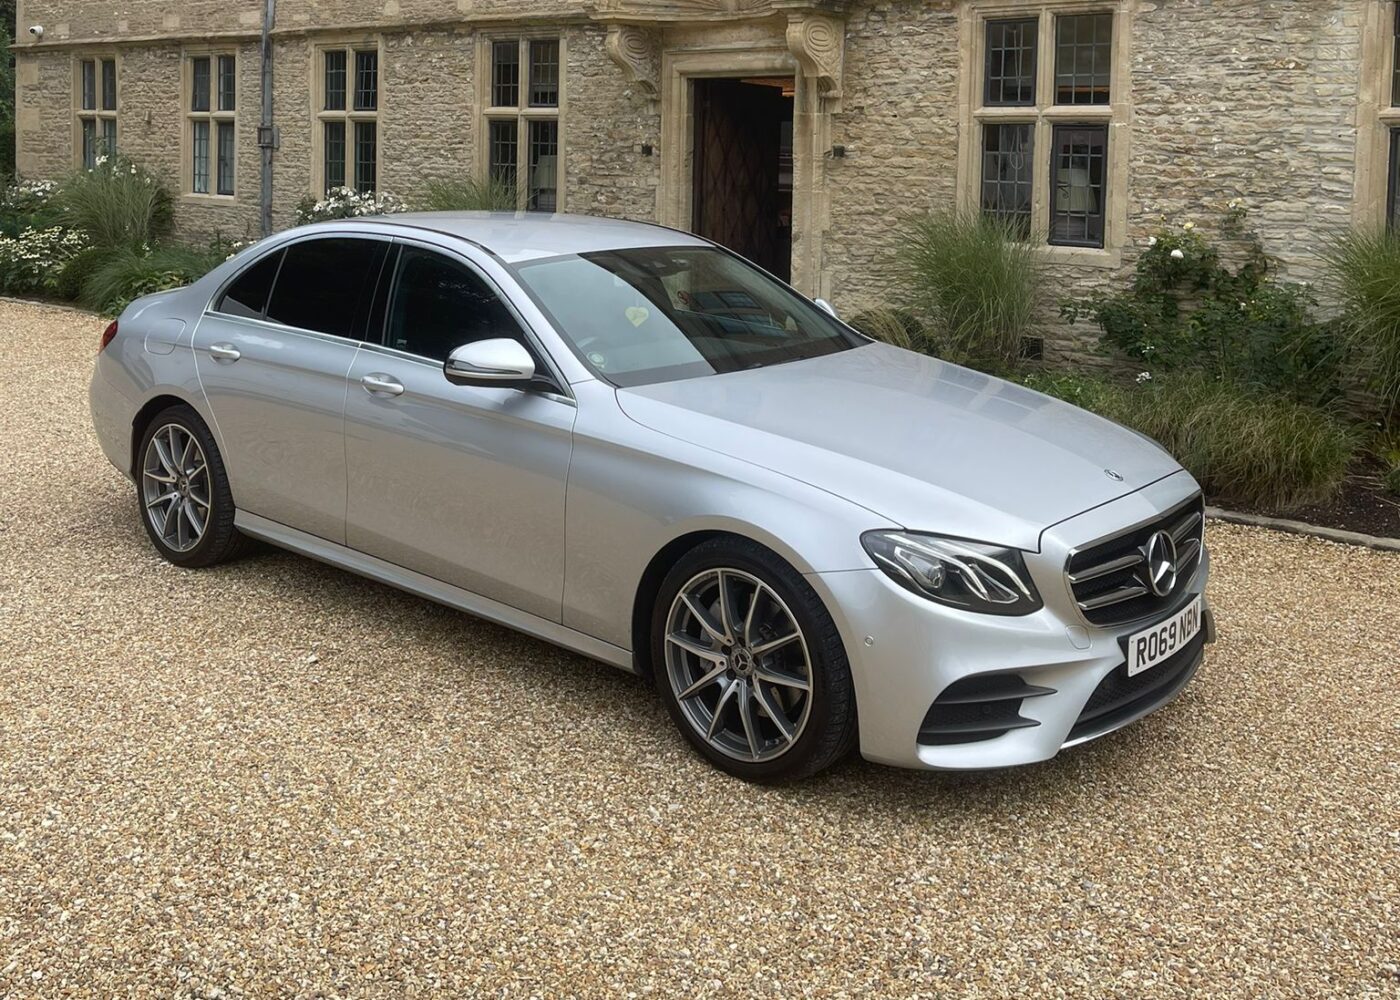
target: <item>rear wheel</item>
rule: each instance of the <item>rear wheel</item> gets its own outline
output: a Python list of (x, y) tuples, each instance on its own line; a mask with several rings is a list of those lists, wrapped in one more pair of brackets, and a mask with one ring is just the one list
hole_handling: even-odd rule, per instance
[(137, 491), (143, 523), (156, 549), (170, 562), (184, 567), (202, 567), (235, 558), (248, 543), (232, 524), (235, 511), (222, 459), (207, 427), (193, 409), (182, 404), (164, 410), (151, 420), (140, 442)]
[(771, 550), (742, 539), (720, 539), (702, 544), (680, 560), (663, 582), (653, 616), (653, 658), (657, 687), (683, 734), (700, 753), (730, 774), (756, 781), (792, 780), (815, 773), (839, 759), (853, 746), (856, 728), (855, 707), (847, 659), (835, 625), (813, 589)]

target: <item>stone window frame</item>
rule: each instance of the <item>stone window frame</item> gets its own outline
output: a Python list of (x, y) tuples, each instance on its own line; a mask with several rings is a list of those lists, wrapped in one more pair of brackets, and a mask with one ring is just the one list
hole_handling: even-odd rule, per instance
[[(321, 39), (313, 45), (310, 63), (310, 108), (312, 121), (310, 191), (313, 198), (322, 199), (327, 191), (325, 175), (325, 123), (338, 121), (345, 122), (344, 186), (359, 191), (355, 178), (355, 124), (363, 122), (375, 124), (375, 169), (374, 192), (383, 191), (384, 164), (383, 119), (385, 104), (385, 52), (382, 36), (358, 34)], [(355, 52), (376, 52), (376, 107), (372, 110), (357, 110), (353, 108)], [(346, 52), (346, 85), (344, 109), (327, 110), (325, 106), (325, 53), (334, 51)]]
[[(238, 51), (231, 47), (200, 46), (183, 48), (181, 55), (180, 100), (183, 118), (182, 137), (181, 198), (193, 201), (211, 201), (227, 203), (236, 199), (239, 185), (238, 152), (238, 107), (243, 102)], [(195, 121), (209, 122), (209, 192), (194, 191), (193, 149)], [(217, 135), (220, 122), (232, 126), (234, 138), (233, 161), (233, 190), (228, 193), (218, 193), (218, 168)], [(210, 65), (210, 107), (208, 111), (194, 111), (192, 105), (193, 83), (193, 61), (197, 58), (208, 58)], [(234, 109), (224, 111), (218, 107), (218, 65), (220, 58), (234, 59)]]
[[(1029, 124), (1033, 127), (1032, 232), (1048, 235), (1034, 244), (1047, 262), (1110, 268), (1120, 267), (1127, 237), (1132, 108), (1132, 0), (969, 0), (960, 10), (960, 146), (958, 160), (958, 205), (969, 212), (981, 210), (983, 126), (993, 124)], [(1056, 126), (1105, 126), (1108, 136), (1103, 247), (1088, 247), (1050, 244), (1050, 188), (1053, 133)], [(1055, 105), (1055, 16), (1111, 12), (1113, 16), (1112, 41), (1111, 95), (1109, 104)], [(1038, 17), (1035, 105), (1025, 106), (984, 105), (984, 91), (987, 21)]]
[[(77, 169), (88, 169), (93, 165), (85, 162), (83, 143), (83, 127), (85, 121), (93, 121), (95, 137), (104, 141), (109, 122), (115, 148), (105, 151), (109, 157), (120, 149), (119, 125), (121, 102), (121, 83), (122, 69), (120, 53), (114, 50), (95, 50), (76, 53), (71, 61), (73, 124), (73, 160)], [(84, 107), (83, 65), (91, 62), (94, 67), (94, 107)], [(113, 63), (113, 99), (111, 108), (104, 107), (105, 87), (103, 76), (103, 65), (108, 62)], [(94, 157), (99, 154), (94, 146)]]
[[(1358, 87), (1357, 139), (1352, 223), (1360, 229), (1371, 229), (1389, 224), (1393, 136), (1400, 134), (1400, 103), (1395, 102), (1396, 36), (1400, 5), (1396, 0), (1372, 0), (1362, 20), (1361, 53)], [(1396, 192), (1395, 198), (1400, 202), (1400, 192)]]
[[(478, 141), (476, 145), (476, 174), (484, 183), (490, 179), (490, 125), (492, 121), (514, 120), (517, 125), (516, 207), (518, 211), (528, 211), (529, 185), (520, 181), (527, 167), (529, 122), (551, 120), (556, 122), (555, 213), (566, 212), (567, 171), (566, 130), (568, 94), (567, 54), (568, 48), (566, 32), (559, 27), (536, 27), (504, 27), (478, 32), (476, 55), (476, 117)], [(559, 48), (558, 60), (557, 105), (548, 107), (530, 107), (527, 96), (529, 42), (540, 40), (557, 41)], [(492, 105), (493, 79), (493, 53), (495, 42), (516, 41), (519, 46), (519, 99), (514, 107), (496, 107)]]

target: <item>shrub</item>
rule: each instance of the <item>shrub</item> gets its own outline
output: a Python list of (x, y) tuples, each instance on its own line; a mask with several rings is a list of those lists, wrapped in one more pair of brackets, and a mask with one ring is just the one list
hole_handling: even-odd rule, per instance
[(980, 213), (929, 213), (909, 221), (904, 228), (905, 241), (898, 255), (898, 269), (915, 297), (915, 304), (932, 319), (932, 335), (942, 355), (954, 361), (994, 371), (1011, 369), (1019, 357), (1023, 338), (1030, 335), (1042, 276), (1036, 249), (1021, 241), (1010, 225)]
[(927, 334), (923, 323), (912, 313), (907, 310), (888, 307), (879, 307), (856, 314), (849, 321), (849, 325), (869, 337), (898, 347), (916, 351), (928, 350)]
[(349, 187), (339, 187), (329, 190), (324, 198), (318, 200), (308, 195), (297, 204), (296, 215), (298, 224), (404, 212), (406, 207), (400, 199), (390, 193), (370, 192), (359, 192)]
[(1383, 435), (1377, 440), (1374, 451), (1382, 467), (1382, 480), (1385, 487), (1390, 493), (1400, 496), (1400, 429), (1387, 435)]
[(130, 248), (121, 248), (105, 251), (81, 280), (78, 301), (84, 306), (109, 315), (119, 314), (131, 301), (144, 295), (180, 287), (198, 279), (223, 260), (223, 256), (207, 249), (176, 246), (163, 246), (144, 252)]
[(439, 180), (428, 183), (421, 195), (413, 200), (413, 209), (421, 211), (515, 211), (517, 207), (517, 192), (514, 186), (493, 178), (483, 182), (470, 178)]
[[(1232, 271), (1191, 222), (1177, 230), (1159, 229), (1138, 259), (1131, 288), (1126, 293), (1100, 294), (1062, 304), (1061, 313), (1070, 323), (1088, 317), (1102, 328), (1105, 344), (1141, 364), (1151, 373), (1194, 372), (1286, 395), (1301, 403), (1327, 405), (1340, 398), (1340, 345), (1334, 325), (1320, 323), (1312, 316), (1317, 301), (1307, 286), (1273, 281), (1273, 265), (1254, 235), (1248, 235), (1246, 260)], [(1240, 217), (1233, 214), (1226, 220), (1234, 226)]]
[(57, 183), (46, 180), (20, 182), (8, 186), (0, 197), (0, 235), (16, 237), (28, 229), (47, 229), (57, 224), (57, 209), (51, 202), (57, 190)]
[(96, 167), (73, 174), (61, 184), (55, 196), (61, 224), (82, 232), (93, 247), (134, 248), (158, 244), (168, 233), (172, 222), (172, 203), (169, 193), (154, 174), (120, 156), (98, 156)]
[(1215, 501), (1280, 511), (1327, 500), (1339, 488), (1357, 448), (1352, 431), (1319, 409), (1227, 382), (1188, 374), (1156, 379), (1131, 388), (1079, 376), (1041, 376), (1025, 380), (1034, 388), (1063, 398), (1138, 430), (1157, 440), (1187, 468)]
[(59, 276), (67, 262), (86, 250), (87, 244), (83, 234), (59, 227), (27, 229), (16, 237), (0, 236), (0, 288), (7, 294), (59, 295)]
[(1334, 284), (1344, 310), (1340, 328), (1352, 362), (1358, 371), (1366, 373), (1370, 387), (1378, 396), (1387, 426), (1394, 426), (1400, 419), (1400, 234), (1383, 229), (1350, 231), (1327, 241), (1323, 250), (1330, 281)]

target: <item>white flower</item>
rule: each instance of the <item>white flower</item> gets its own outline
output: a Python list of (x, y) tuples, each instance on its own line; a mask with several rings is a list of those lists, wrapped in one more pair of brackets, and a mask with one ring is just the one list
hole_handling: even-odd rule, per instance
[(1185, 256), (1184, 252), (1180, 248), (1176, 249), (1173, 249), (1170, 254), (1171, 258), (1177, 260), (1183, 260)]
[(1147, 371), (1142, 371), (1135, 376), (1135, 381), (1138, 385), (1148, 381), (1151, 381), (1152, 377), (1151, 373)]
[(1148, 247), (1155, 247), (1158, 242), (1158, 238), (1155, 236), (1150, 236), (1147, 243)]
[(1187, 222), (1183, 224), (1183, 229), (1189, 232), (1195, 228), (1195, 223), (1191, 221), (1187, 221)]
[(1232, 210), (1238, 209), (1240, 207), (1240, 203), (1239, 199), (1231, 199), (1228, 204), (1228, 208)]

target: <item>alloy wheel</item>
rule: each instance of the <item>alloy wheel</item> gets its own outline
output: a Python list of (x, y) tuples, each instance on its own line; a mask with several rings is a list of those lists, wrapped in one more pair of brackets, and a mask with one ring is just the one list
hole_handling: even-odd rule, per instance
[(811, 708), (813, 672), (806, 640), (790, 608), (772, 588), (751, 574), (732, 568), (715, 568), (698, 573), (682, 587), (673, 602), (666, 623), (665, 660), (671, 689), (687, 722), (711, 747), (734, 759), (757, 762), (778, 758), (795, 744), (806, 727)]
[(189, 552), (197, 546), (205, 533), (211, 509), (211, 495), (208, 464), (202, 448), (190, 430), (176, 422), (160, 426), (150, 438), (143, 458), (141, 482), (141, 495), (145, 516), (163, 543), (177, 553)]

